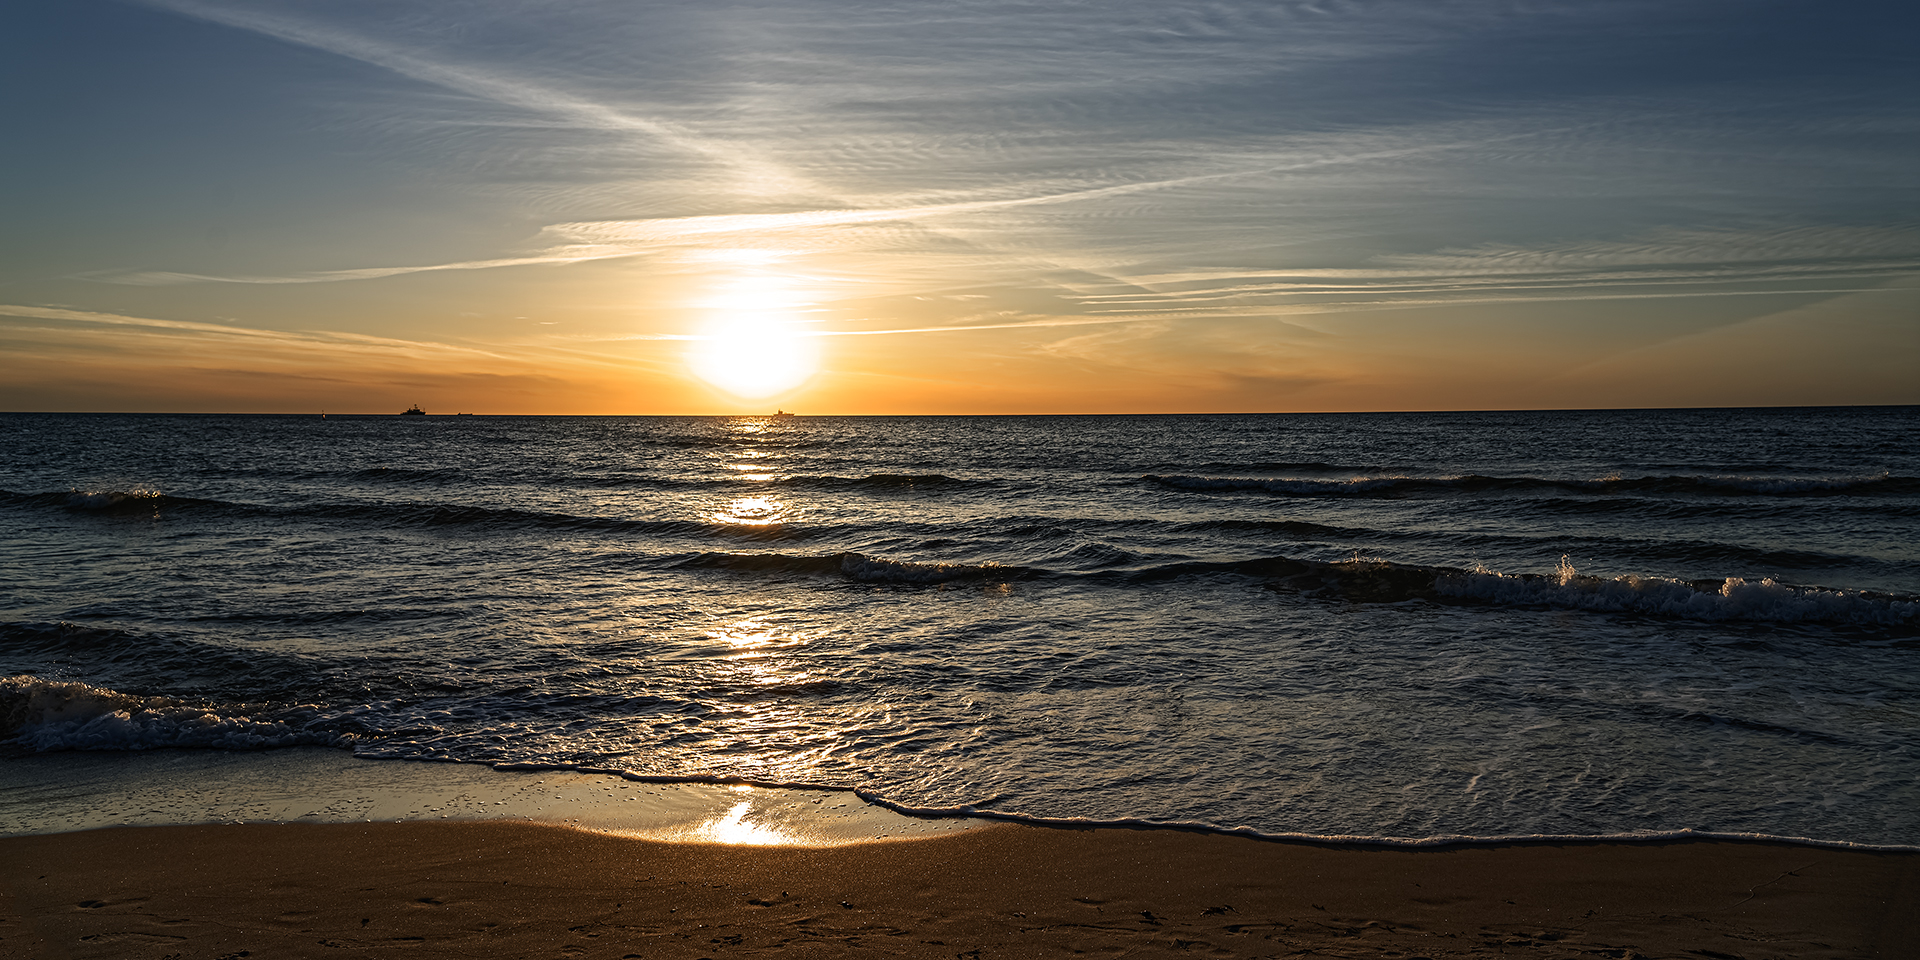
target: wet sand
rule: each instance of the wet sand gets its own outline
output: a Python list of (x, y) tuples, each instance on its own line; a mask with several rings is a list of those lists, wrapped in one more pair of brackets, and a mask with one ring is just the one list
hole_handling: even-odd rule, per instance
[(1281, 842), (1172, 830), (1068, 829), (1002, 825), (926, 838), (812, 847), (663, 842), (539, 823), (491, 821), (131, 827), (0, 839), (0, 956), (28, 958), (527, 957), (908, 957), (1169, 956), (1760, 958), (1914, 957), (1920, 943), (1920, 854), (1855, 851), (1761, 842), (1553, 843), (1404, 850)]
[(478, 764), (360, 759), (345, 751), (319, 747), (262, 751), (65, 752), (10, 758), (0, 765), (0, 836), (67, 832), (105, 827), (240, 823), (322, 823), (477, 819), (534, 821), (663, 840), (827, 844), (942, 834), (984, 826), (983, 821), (961, 817), (913, 817), (868, 803), (849, 790), (761, 788), (735, 784), (661, 782), (610, 774), (559, 770), (502, 770)]

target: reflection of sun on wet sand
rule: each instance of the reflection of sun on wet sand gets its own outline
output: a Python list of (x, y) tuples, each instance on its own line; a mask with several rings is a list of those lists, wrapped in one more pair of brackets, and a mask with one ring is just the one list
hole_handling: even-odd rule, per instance
[(1171, 830), (1067, 829), (1006, 825), (904, 842), (810, 847), (657, 842), (523, 821), (153, 827), (1, 839), (0, 955), (26, 957), (727, 957), (1033, 957), (1076, 953), (1163, 956), (1858, 958), (1912, 956), (1920, 856), (1739, 842), (1595, 843), (1401, 850), (1274, 842)]
[(818, 846), (951, 833), (986, 825), (979, 819), (909, 817), (864, 801), (848, 790), (766, 789), (743, 785), (653, 781), (562, 770), (501, 771), (479, 765), (411, 762), (371, 762), (331, 748), (294, 748), (260, 752), (172, 751), (46, 754), (9, 759), (6, 778), (15, 787), (0, 806), (0, 836), (111, 827), (228, 823), (315, 823), (495, 819), (534, 821), (646, 839), (700, 842), (752, 842)]

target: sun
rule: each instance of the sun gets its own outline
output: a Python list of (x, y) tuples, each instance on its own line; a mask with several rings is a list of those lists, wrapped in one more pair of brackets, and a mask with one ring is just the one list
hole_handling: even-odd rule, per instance
[(802, 335), (792, 314), (800, 305), (789, 290), (775, 278), (752, 277), (737, 279), (704, 304), (715, 315), (703, 334), (695, 341), (688, 358), (691, 369), (702, 380), (736, 397), (760, 399), (788, 392), (804, 384), (817, 371), (819, 356), (816, 338)]
[(694, 347), (690, 360), (693, 371), (704, 381), (738, 397), (754, 399), (776, 396), (804, 384), (816, 371), (818, 356), (812, 338), (796, 336), (790, 324), (745, 319), (720, 324)]

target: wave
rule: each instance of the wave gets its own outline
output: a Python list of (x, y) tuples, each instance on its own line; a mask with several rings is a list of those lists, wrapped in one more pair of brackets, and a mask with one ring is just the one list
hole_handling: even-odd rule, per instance
[(612, 517), (599, 517), (523, 509), (424, 503), (420, 504), (363, 504), (333, 505), (289, 511), (290, 515), (320, 519), (346, 519), (372, 521), (393, 526), (462, 527), (509, 530), (568, 531), (636, 535), (651, 538), (698, 538), (714, 536), (745, 537), (753, 539), (804, 539), (810, 533), (787, 524), (736, 524), (691, 520), (641, 520)]
[(1777, 477), (1677, 475), (1632, 478), (1560, 479), (1529, 477), (1496, 477), (1470, 474), (1454, 476), (1376, 476), (1335, 479), (1225, 477), (1182, 475), (1145, 475), (1142, 480), (1162, 487), (1197, 492), (1257, 492), (1300, 497), (1403, 497), (1425, 495), (1550, 491), (1583, 493), (1593, 495), (1649, 494), (1712, 496), (1835, 496), (1908, 495), (1920, 493), (1920, 478), (1884, 474), (1862, 477)]
[[(770, 481), (751, 481), (755, 483), (770, 483), (777, 486), (814, 489), (910, 490), (924, 488), (955, 488), (984, 485), (992, 482), (959, 478), (941, 474), (900, 474), (884, 473), (855, 477), (846, 477), (826, 475), (802, 475), (777, 477)], [(708, 482), (717, 484), (734, 484), (742, 481), (735, 479)]]
[[(526, 484), (546, 488), (642, 489), (663, 490), (733, 489), (743, 486), (770, 486), (803, 489), (843, 490), (872, 489), (877, 490), (972, 486), (987, 482), (953, 477), (942, 474), (904, 474), (886, 473), (861, 476), (815, 475), (756, 475), (749, 471), (743, 475), (720, 477), (687, 477), (642, 473), (575, 473), (489, 478), (503, 483)], [(438, 473), (423, 474), (415, 479), (438, 479)]]
[(137, 750), (184, 747), (247, 750), (299, 745), (341, 745), (351, 738), (331, 728), (319, 708), (311, 706), (275, 707), (240, 705), (206, 705), (170, 698), (133, 695), (78, 682), (50, 680), (25, 675), (0, 678), (0, 743), (31, 752), (71, 750)]
[(1399, 603), (1417, 600), (1439, 600), (1443, 597), (1435, 588), (1436, 577), (1444, 574), (1448, 568), (1396, 563), (1377, 559), (1326, 561), (1279, 556), (1219, 561), (1191, 560), (1152, 565), (1121, 571), (1106, 571), (1085, 575), (1090, 579), (1118, 579), (1131, 583), (1151, 583), (1190, 577), (1229, 575), (1264, 580), (1269, 589), (1361, 603)]
[(1033, 573), (1026, 568), (990, 563), (979, 564), (906, 561), (872, 557), (856, 552), (845, 552), (822, 555), (795, 555), (775, 553), (749, 554), (705, 552), (681, 560), (675, 565), (684, 568), (820, 576), (837, 576), (860, 582), (926, 584), (973, 580), (1002, 582), (1029, 576)]
[[(15, 670), (14, 664), (57, 664), (58, 675), (123, 690), (194, 691), (195, 703), (251, 704), (245, 707), (218, 707), (219, 711), (239, 710), (249, 716), (261, 716), (300, 703), (353, 703), (410, 697), (446, 689), (440, 680), (390, 668), (381, 657), (357, 657), (348, 663), (316, 653), (253, 648), (194, 639), (203, 631), (190, 627), (187, 637), (165, 632), (141, 632), (62, 621), (58, 622), (0, 622), (0, 662)], [(275, 620), (283, 623), (314, 624), (383, 617), (380, 612), (324, 611), (310, 613), (236, 610), (226, 614), (232, 626)], [(350, 711), (336, 713), (329, 722), (340, 735), (377, 735), (379, 730), (369, 724), (373, 714)], [(222, 619), (220, 614), (178, 617), (196, 624)], [(409, 612), (416, 618), (427, 612), (417, 608)]]
[(1214, 461), (1200, 464), (1188, 464), (1166, 463), (1158, 466), (1173, 469), (1195, 469), (1215, 472), (1248, 471), (1267, 473), (1308, 472), (1313, 473), (1347, 473), (1352, 474), (1372, 472), (1374, 468), (1317, 461), (1263, 461), (1229, 462)]
[(1433, 589), (1440, 596), (1510, 605), (1643, 614), (1711, 621), (1733, 620), (1782, 623), (1843, 623), (1906, 626), (1920, 620), (1920, 599), (1869, 593), (1787, 585), (1766, 578), (1754, 583), (1739, 577), (1692, 581), (1637, 575), (1602, 577), (1580, 575), (1566, 558), (1553, 574), (1505, 574), (1485, 569), (1446, 571), (1436, 578)]
[(22, 494), (0, 491), (0, 503), (110, 515), (157, 516), (187, 507), (201, 513), (275, 517), (294, 520), (327, 522), (366, 521), (389, 526), (457, 527), (618, 533), (667, 538), (724, 537), (779, 540), (800, 539), (831, 532), (834, 528), (798, 528), (789, 524), (742, 524), (689, 520), (644, 520), (589, 516), (526, 509), (429, 502), (325, 502), (285, 505), (262, 505), (166, 495), (146, 490), (130, 492), (117, 491)]
[(28, 494), (0, 490), (0, 505), (63, 509), (69, 512), (104, 515), (148, 515), (167, 509), (215, 507), (223, 505), (221, 501), (166, 495), (157, 490), (137, 487), (127, 490), (73, 488), (69, 491)]
[(487, 476), (451, 468), (422, 469), (378, 467), (350, 471), (342, 475), (301, 475), (307, 479), (332, 479), (341, 476), (351, 480), (444, 486), (467, 481), (530, 483), (543, 487), (581, 487), (615, 489), (691, 489), (738, 486), (744, 484), (823, 489), (879, 489), (968, 486), (982, 482), (935, 473), (919, 474), (881, 473), (862, 476), (812, 475), (776, 475), (769, 479), (750, 479), (751, 475), (720, 477), (685, 477), (639, 472), (589, 473), (554, 473), (537, 475)]
[(1750, 581), (1738, 577), (1689, 581), (1653, 576), (1596, 577), (1578, 574), (1565, 559), (1553, 574), (1505, 574), (1483, 568), (1468, 569), (1400, 563), (1374, 558), (1323, 561), (1280, 556), (1229, 561), (1183, 561), (1123, 571), (1103, 571), (1088, 578), (1146, 582), (1224, 574), (1265, 579), (1270, 589), (1363, 603), (1402, 603), (1412, 601), (1483, 604), (1649, 615), (1692, 620), (1909, 626), (1920, 622), (1920, 598), (1782, 584), (1770, 579)]
[(231, 673), (244, 668), (247, 658), (233, 651), (159, 635), (140, 634), (108, 627), (96, 627), (62, 621), (58, 622), (0, 622), (0, 651), (10, 654), (30, 653), (64, 662), (119, 664), (135, 669), (157, 663), (172, 670), (186, 664), (203, 667), (210, 671)]
[(470, 474), (466, 471), (450, 467), (422, 468), (390, 467), (381, 466), (348, 471), (345, 476), (354, 480), (441, 485), (456, 483), (467, 480)]
[(1193, 532), (1276, 533), (1302, 539), (1317, 539), (1367, 537), (1376, 538), (1391, 535), (1384, 531), (1366, 528), (1327, 525), (1303, 520), (1246, 519), (1217, 519), (1178, 524), (1174, 529)]
[(857, 481), (855, 485), (869, 487), (893, 487), (956, 486), (972, 485), (978, 482), (948, 476), (941, 474), (871, 474)]
[(1269, 589), (1361, 603), (1471, 603), (1648, 615), (1694, 620), (1906, 626), (1920, 622), (1920, 598), (1782, 584), (1770, 579), (1751, 581), (1737, 577), (1688, 581), (1654, 576), (1597, 577), (1578, 574), (1565, 559), (1553, 574), (1506, 574), (1487, 569), (1404, 564), (1372, 557), (1327, 561), (1278, 556), (1231, 560), (1186, 560), (1141, 564), (1135, 556), (1110, 548), (1082, 547), (1056, 558), (1077, 568), (1068, 570), (989, 563), (922, 562), (879, 558), (853, 552), (813, 555), (704, 552), (674, 562), (680, 568), (809, 576), (835, 576), (855, 581), (918, 584), (973, 581), (1002, 583), (1060, 578), (1139, 585), (1196, 577), (1233, 576), (1265, 580)]

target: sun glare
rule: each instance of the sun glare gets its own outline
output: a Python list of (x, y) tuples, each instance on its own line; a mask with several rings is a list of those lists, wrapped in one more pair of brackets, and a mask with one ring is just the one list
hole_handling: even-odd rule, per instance
[(818, 360), (817, 339), (798, 334), (793, 313), (801, 304), (779, 277), (744, 277), (735, 280), (703, 305), (716, 315), (692, 350), (689, 360), (693, 372), (706, 382), (736, 396), (751, 399), (769, 398), (801, 386), (815, 373)]

